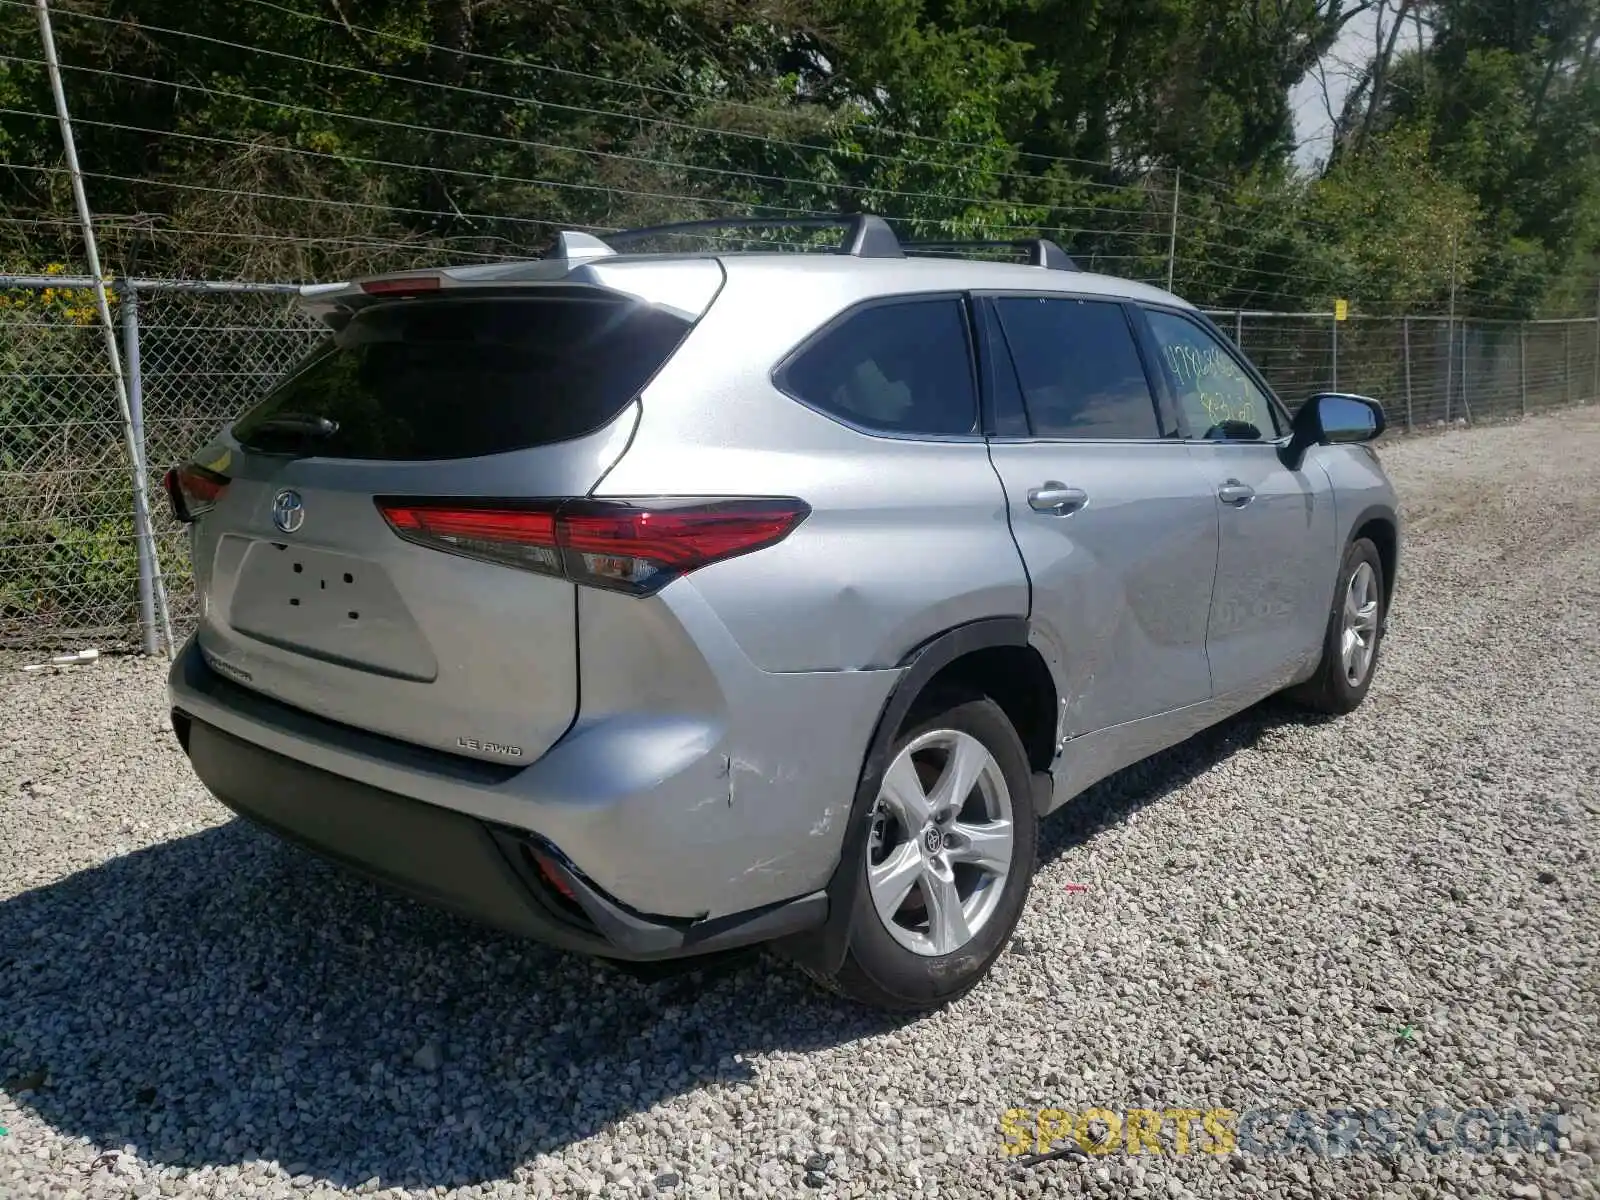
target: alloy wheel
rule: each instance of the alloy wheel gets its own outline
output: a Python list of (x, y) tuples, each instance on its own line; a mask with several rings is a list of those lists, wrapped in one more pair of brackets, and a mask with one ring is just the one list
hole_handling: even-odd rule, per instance
[(998, 762), (981, 740), (959, 730), (937, 729), (921, 734), (899, 752), (885, 773), (874, 811), (867, 867), (869, 892), (885, 928), (900, 945), (924, 957), (948, 955), (971, 941), (995, 914), (1013, 863), (1013, 801)]
[(1340, 648), (1342, 665), (1346, 680), (1351, 687), (1359, 687), (1365, 679), (1372, 665), (1377, 643), (1379, 599), (1376, 575), (1370, 563), (1361, 561), (1351, 575), (1344, 598)]

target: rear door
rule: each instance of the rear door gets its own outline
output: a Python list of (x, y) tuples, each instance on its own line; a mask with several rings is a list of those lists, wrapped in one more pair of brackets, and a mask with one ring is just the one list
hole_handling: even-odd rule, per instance
[(1189, 313), (1150, 308), (1144, 314), (1163, 383), (1174, 401), (1190, 452), (1214, 493), (1220, 524), (1219, 560), (1206, 642), (1217, 696), (1264, 697), (1292, 682), (1320, 653), (1338, 548), (1331, 483), (1309, 455), (1298, 470), (1286, 469), (1279, 457), (1279, 440), (1288, 433), (1287, 420), (1251, 370), (1220, 337)]
[(362, 309), (203, 457), (227, 480), (213, 508), (195, 523), (192, 546), (201, 606), (199, 645), (212, 666), (245, 686), (328, 719), (424, 745), (500, 762), (531, 761), (558, 739), (572, 722), (577, 706), (576, 594), (569, 580), (473, 558), (470, 529), (456, 554), (402, 540), (379, 510), (377, 498), (525, 500), (586, 495), (620, 455), (636, 423), (639, 393), (690, 330), (692, 315), (600, 288), (547, 286), (490, 293), (475, 289), (383, 301)]
[(1070, 673), (1064, 734), (1075, 736), (1204, 701), (1212, 694), (1204, 639), (1217, 551), (1217, 514), (1210, 488), (1154, 399), (1125, 306), (1112, 301), (1051, 296), (991, 296), (983, 304), (986, 359), (993, 403), (991, 457), (1006, 489), (1012, 528), (1031, 580), (1033, 622), (1054, 641)]

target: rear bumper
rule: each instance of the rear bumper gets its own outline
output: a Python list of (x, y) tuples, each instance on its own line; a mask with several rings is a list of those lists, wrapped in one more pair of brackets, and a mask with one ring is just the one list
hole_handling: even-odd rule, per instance
[(539, 837), (342, 777), (255, 745), (174, 709), (174, 727), (200, 779), (217, 798), (235, 812), (280, 837), (417, 898), (493, 926), (569, 950), (616, 959), (647, 961), (696, 955), (764, 941), (818, 927), (826, 917), (827, 899), (821, 891), (745, 913), (699, 921), (652, 917), (629, 910), (584, 878), (556, 847)]
[[(269, 698), (213, 670), (192, 637), (168, 673), (170, 707), (186, 723), (198, 774), (224, 802), (264, 825), (420, 894), (463, 890), (435, 882), (428, 858), (380, 856), (385, 829), (395, 805), (368, 806), (362, 819), (332, 828), (321, 825), (322, 811), (348, 794), (408, 801), (490, 831), (497, 847), (508, 837), (543, 847), (593, 895), (590, 938), (546, 928), (536, 903), (537, 936), (579, 949), (619, 956), (693, 953), (697, 938), (758, 919), (793, 903), (804, 913), (834, 875), (864, 747), (898, 671), (765, 674), (741, 662), (724, 705), (655, 705), (650, 687), (641, 686), (639, 707), (629, 712), (593, 691), (584, 718), (550, 750), (526, 767), (479, 761), (360, 730)], [(636, 937), (625, 932), (629, 916), (678, 933)], [(336, 799), (307, 809), (283, 798), (298, 789)], [(431, 898), (462, 908), (461, 896)], [(229, 740), (193, 734), (201, 726)]]

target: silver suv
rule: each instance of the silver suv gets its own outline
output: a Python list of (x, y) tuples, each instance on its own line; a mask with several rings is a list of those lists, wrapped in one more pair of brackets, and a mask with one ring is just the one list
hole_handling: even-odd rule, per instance
[(1368, 446), (1385, 425), (1374, 401), (1323, 393), (1289, 414), (1249, 362), (1194, 307), (1158, 289), (1082, 272), (1051, 242), (1016, 243), (1009, 262), (959, 244), (902, 244), (878, 217), (831, 221), (844, 235), (838, 252), (644, 252), (670, 236), (771, 236), (742, 222), (702, 222), (596, 237), (567, 232), (543, 260), (427, 271), (307, 289), (303, 301), (332, 328), (323, 345), (216, 442), (166, 478), (175, 513), (190, 524), (201, 620), (169, 675), (174, 727), (201, 780), (224, 804), (275, 833), (428, 900), (574, 951), (627, 962), (675, 958), (770, 941), (826, 983), (876, 1007), (919, 1010), (960, 996), (983, 976), (1017, 924), (1035, 866), (1038, 820), (1101, 778), (1281, 690), (1323, 711), (1353, 710), (1370, 686), (1397, 568), (1398, 530), (1394, 492)]

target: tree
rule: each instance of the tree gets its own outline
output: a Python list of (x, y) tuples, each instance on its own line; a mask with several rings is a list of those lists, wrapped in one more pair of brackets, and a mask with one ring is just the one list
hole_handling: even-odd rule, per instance
[[(1042, 231), (1100, 270), (1164, 280), (1174, 189), (1180, 200), (1177, 283), (1200, 303), (1272, 307), (1322, 304), (1335, 294), (1372, 304), (1442, 304), (1440, 236), (1454, 230), (1464, 291), (1489, 312), (1528, 313), (1571, 302), (1600, 245), (1600, 0), (881, 0), (617, 0), (597, 7), (533, 0), (251, 0), (198, 6), (171, 0), (75, 0), (57, 11), (57, 35), (106, 258), (116, 271), (266, 278), (326, 278), (427, 262), (533, 254), (560, 226), (602, 229), (722, 214), (801, 215), (872, 209), (913, 235), (1011, 238)], [(8, 266), (78, 257), (48, 87), (33, 54), (0, 61), (0, 219)], [(1381, 34), (1338, 122), (1338, 142), (1319, 180), (1295, 172), (1289, 94), (1356, 16), (1372, 13)], [(36, 46), (31, 10), (0, 7), (6, 44)]]
[[(1427, 47), (1399, 57), (1391, 70), (1392, 86), (1385, 92), (1372, 88), (1354, 124), (1368, 136), (1377, 130), (1427, 130), (1428, 158), (1445, 178), (1478, 198), (1477, 240), (1482, 248), (1469, 290), (1483, 309), (1495, 315), (1529, 315), (1538, 310), (1547, 292), (1571, 292), (1558, 281), (1570, 270), (1582, 269), (1600, 241), (1600, 88), (1595, 51), (1600, 35), (1600, 4), (1594, 0), (1467, 0), (1419, 5), (1416, 12), (1432, 32)], [(1383, 68), (1380, 58), (1370, 71), (1375, 80)], [(1359, 138), (1350, 145), (1357, 154), (1364, 149)]]

